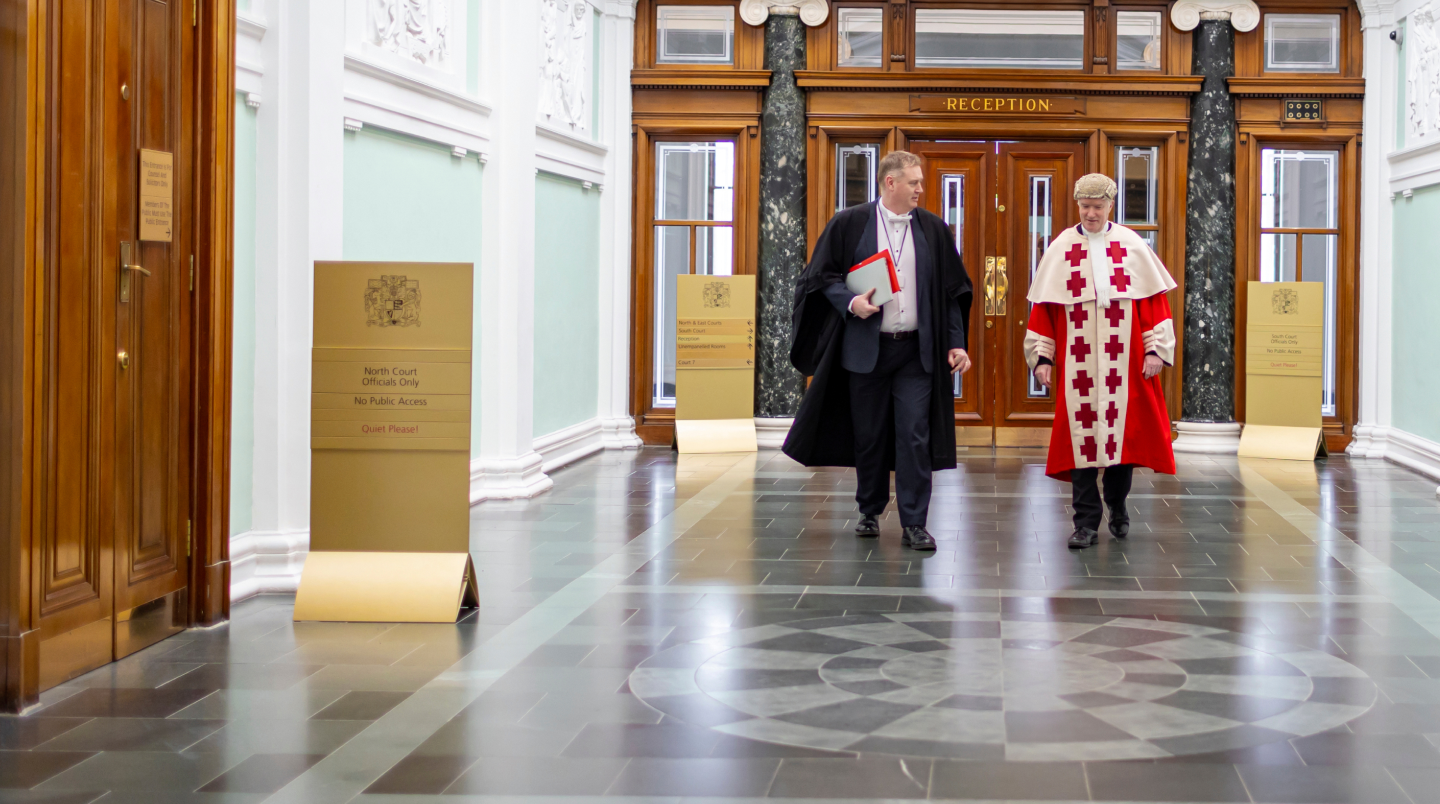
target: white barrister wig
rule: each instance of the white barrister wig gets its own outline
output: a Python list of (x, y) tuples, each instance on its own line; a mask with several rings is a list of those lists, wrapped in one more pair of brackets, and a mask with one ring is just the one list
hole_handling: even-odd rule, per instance
[(1113, 180), (1104, 174), (1092, 173), (1081, 177), (1076, 183), (1074, 191), (1075, 200), (1084, 199), (1104, 199), (1115, 200), (1117, 193), (1117, 185)]

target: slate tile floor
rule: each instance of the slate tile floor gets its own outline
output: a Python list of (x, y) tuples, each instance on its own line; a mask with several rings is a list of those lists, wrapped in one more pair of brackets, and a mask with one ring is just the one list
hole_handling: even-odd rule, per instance
[(979, 801), (1440, 802), (1440, 510), (1433, 482), (1389, 464), (1336, 457), (1314, 465), (1182, 457), (1179, 476), (1136, 475), (1133, 538), (1077, 553), (1066, 550), (1068, 487), (1044, 478), (1038, 451), (962, 451), (960, 469), (938, 476), (931, 524), (941, 548), (929, 557), (901, 549), (893, 515), (879, 541), (854, 539), (853, 473), (803, 470), (777, 454), (687, 458), (652, 449), (598, 455), (555, 473), (555, 489), (533, 500), (476, 507), (473, 543), (483, 602), (456, 625), (292, 624), (290, 597), (262, 596), (236, 604), (228, 626), (181, 635), (46, 693), (35, 712), (0, 719), (0, 802), (432, 803), (677, 802), (682, 798), (935, 799)]

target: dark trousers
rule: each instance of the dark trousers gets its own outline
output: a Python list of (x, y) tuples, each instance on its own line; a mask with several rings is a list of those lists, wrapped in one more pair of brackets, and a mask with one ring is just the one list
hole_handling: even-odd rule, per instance
[[(1097, 488), (1100, 470), (1096, 468), (1073, 469), (1071, 474), (1074, 515), (1073, 520), (1076, 528), (1085, 528), (1098, 531), (1102, 518), (1101, 491)], [(1104, 468), (1103, 502), (1112, 510), (1112, 521), (1129, 521), (1125, 503), (1132, 484), (1134, 465), (1121, 464)]]
[(926, 525), (931, 494), (931, 470), (929, 420), (932, 378), (923, 368), (919, 352), (919, 339), (896, 340), (882, 335), (876, 367), (870, 373), (850, 375), (850, 388), (858, 484), (856, 498), (861, 514), (878, 517), (883, 512), (889, 499), (890, 473), (885, 467), (886, 450), (890, 434), (884, 431), (893, 418), (895, 455), (896, 493), (902, 527), (922, 527)]

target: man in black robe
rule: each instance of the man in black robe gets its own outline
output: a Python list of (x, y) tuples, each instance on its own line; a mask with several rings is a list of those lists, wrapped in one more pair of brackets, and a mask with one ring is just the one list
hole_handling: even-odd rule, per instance
[[(918, 207), (924, 181), (921, 160), (909, 152), (887, 153), (878, 166), (881, 200), (844, 209), (830, 220), (816, 245), (810, 262), (797, 282), (792, 328), (791, 364), (812, 379), (782, 450), (802, 465), (856, 467), (860, 520), (856, 536), (879, 536), (879, 518), (889, 500), (890, 473), (893, 469), (904, 546), (933, 552), (936, 543), (926, 529), (933, 471), (956, 467), (952, 374), (970, 369), (966, 347), (972, 288), (950, 228), (936, 215)], [(901, 291), (882, 307), (869, 303), (873, 291), (857, 297), (844, 283), (849, 268), (888, 248), (895, 263)]]

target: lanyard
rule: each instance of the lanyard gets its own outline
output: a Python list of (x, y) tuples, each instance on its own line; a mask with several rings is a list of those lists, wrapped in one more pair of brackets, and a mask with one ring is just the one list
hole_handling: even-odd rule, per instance
[(910, 230), (910, 221), (906, 221), (905, 231), (902, 235), (900, 251), (896, 252), (889, 235), (888, 222), (880, 209), (880, 205), (877, 203), (877, 214), (879, 215), (881, 228), (886, 240), (888, 249), (894, 261), (896, 269), (898, 270), (906, 244), (906, 240)]

